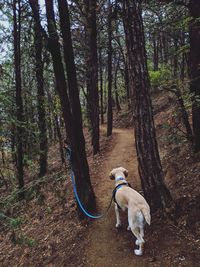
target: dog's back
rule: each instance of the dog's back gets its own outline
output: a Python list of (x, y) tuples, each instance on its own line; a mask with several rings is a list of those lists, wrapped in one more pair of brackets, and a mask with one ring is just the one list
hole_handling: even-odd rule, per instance
[(150, 213), (150, 208), (144, 197), (135, 190), (129, 187), (124, 186), (119, 190), (118, 190), (116, 194), (116, 200), (119, 205), (122, 209), (123, 210), (128, 209), (129, 212), (131, 217), (136, 219), (139, 218), (141, 216), (138, 217), (138, 214), (142, 213), (144, 217), (146, 222), (150, 225), (151, 218)]

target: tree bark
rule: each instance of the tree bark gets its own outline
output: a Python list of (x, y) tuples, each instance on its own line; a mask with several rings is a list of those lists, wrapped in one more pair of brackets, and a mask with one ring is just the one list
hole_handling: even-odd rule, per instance
[(166, 208), (171, 206), (172, 200), (170, 193), (164, 182), (164, 177), (160, 160), (156, 138), (152, 109), (152, 105), (150, 95), (150, 82), (147, 69), (147, 60), (145, 48), (144, 31), (143, 26), (141, 6), (141, 1), (136, 1), (124, 0), (123, 5), (124, 21), (126, 38), (126, 42), (129, 61), (130, 77), (130, 86), (132, 93), (134, 105), (134, 109), (133, 113), (134, 119), (135, 139), (138, 162), (139, 173), (144, 194), (152, 209), (154, 211), (160, 208)]
[(168, 62), (168, 56), (169, 58), (168, 53), (169, 55), (168, 48), (168, 41), (166, 39), (166, 35), (163, 31), (162, 36), (162, 42), (163, 52), (164, 60), (164, 64), (167, 64)]
[(115, 97), (116, 107), (118, 112), (121, 111), (120, 103), (119, 102), (119, 98), (117, 84), (117, 77), (119, 68), (120, 58), (120, 57), (117, 59), (116, 60), (115, 72), (114, 81)]
[(62, 140), (63, 140), (61, 132), (60, 125), (58, 120), (58, 116), (55, 112), (54, 118), (56, 127), (57, 137), (58, 135), (59, 146), (61, 161), (63, 165), (65, 163), (64, 148), (64, 144)]
[(188, 141), (193, 142), (193, 135), (191, 127), (189, 122), (188, 115), (187, 111), (185, 107), (183, 98), (182, 98), (180, 90), (179, 89), (177, 95), (179, 106), (180, 106), (181, 116), (182, 114), (183, 123), (185, 127), (186, 131), (186, 134)]
[(41, 177), (45, 175), (47, 170), (47, 154), (48, 150), (47, 143), (47, 130), (46, 121), (45, 102), (44, 81), (43, 72), (44, 66), (42, 58), (42, 51), (43, 45), (42, 43), (43, 39), (41, 31), (40, 26), (39, 7), (38, 0), (29, 0), (31, 6), (33, 11), (33, 8), (37, 9), (37, 12), (35, 13), (34, 20), (34, 24), (35, 44), (35, 48), (36, 70), (36, 74), (38, 93), (37, 92), (38, 102), (38, 122), (40, 134), (40, 160), (39, 158), (40, 165), (40, 169), (39, 176)]
[(158, 70), (159, 61), (158, 54), (158, 48), (157, 37), (155, 33), (153, 35), (153, 70), (156, 71)]
[[(186, 74), (185, 71), (186, 73), (185, 68), (186, 70), (185, 66), (186, 68), (185, 64), (186, 66), (185, 52), (182, 52), (181, 59), (180, 73), (180, 77), (183, 81), (184, 79)], [(183, 30), (181, 33), (181, 46), (184, 47), (185, 45), (185, 33)]]
[(200, 100), (199, 102), (200, 96), (200, 9), (199, 0), (191, 0), (189, 6), (188, 4), (190, 15), (192, 18), (189, 23), (189, 29), (190, 51), (189, 65), (190, 87), (190, 91), (192, 95), (192, 121), (193, 125), (194, 145), (194, 151), (199, 153), (200, 149)]
[(100, 150), (99, 135), (99, 105), (98, 82), (98, 67), (97, 44), (97, 36), (96, 13), (96, 0), (84, 0), (84, 16), (85, 20), (86, 42), (86, 66), (87, 70), (86, 74), (87, 84), (87, 91), (88, 111), (91, 127), (92, 142), (93, 150), (93, 155), (97, 154)]
[(103, 85), (103, 70), (102, 63), (103, 65), (102, 58), (102, 49), (100, 46), (99, 51), (99, 69), (100, 85), (100, 108), (101, 120), (101, 124), (104, 124), (104, 100), (103, 102), (104, 98)]
[(129, 78), (129, 74), (128, 63), (126, 59), (124, 64), (125, 64), (124, 76), (125, 84), (127, 99), (128, 104), (128, 108), (131, 109), (131, 105), (130, 94), (130, 87)]
[(173, 59), (173, 65), (172, 63), (173, 67), (173, 75), (175, 80), (177, 78), (178, 70), (178, 35), (176, 32), (175, 35), (173, 39), (174, 52)]
[(170, 91), (174, 93), (176, 95), (180, 109), (181, 114), (183, 122), (186, 132), (186, 136), (188, 140), (188, 141), (192, 142), (193, 140), (193, 135), (192, 130), (190, 125), (187, 111), (185, 107), (184, 101), (180, 90), (177, 86), (175, 86), (168, 91)]
[[(124, 72), (122, 74), (124, 78), (125, 87), (126, 93), (127, 98), (128, 108), (131, 109), (130, 101), (130, 97), (129, 82), (129, 75), (128, 64), (127, 53), (124, 53), (124, 50), (121, 43), (120, 38), (120, 37), (116, 36), (118, 37), (115, 37), (116, 40), (119, 46), (119, 49), (123, 60), (124, 66)], [(118, 27), (116, 27), (116, 31), (118, 35)]]
[(19, 187), (20, 192), (19, 193), (19, 198), (22, 199), (25, 197), (24, 190), (23, 191), (24, 185), (24, 178), (23, 161), (24, 157), (23, 144), (23, 103), (22, 96), (21, 75), (21, 51), (20, 46), (21, 24), (21, 5), (20, 0), (13, 0), (13, 17), (14, 23), (13, 27), (14, 43), (14, 55), (15, 77), (16, 99), (16, 109), (17, 122), (16, 131), (17, 163), (17, 176)]
[(112, 7), (111, 2), (112, 1), (108, 0), (108, 94), (107, 117), (107, 136), (111, 136), (112, 134), (113, 122), (113, 118), (112, 101)]

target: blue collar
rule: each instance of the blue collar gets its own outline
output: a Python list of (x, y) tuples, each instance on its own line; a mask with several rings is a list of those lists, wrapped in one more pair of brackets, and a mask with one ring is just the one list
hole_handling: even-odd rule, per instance
[(125, 178), (121, 177), (117, 177), (119, 178), (116, 178), (116, 182), (121, 181), (126, 181)]

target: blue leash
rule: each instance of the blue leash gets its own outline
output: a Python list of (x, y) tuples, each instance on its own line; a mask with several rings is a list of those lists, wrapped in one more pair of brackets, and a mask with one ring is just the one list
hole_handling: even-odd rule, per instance
[(71, 166), (71, 156), (72, 152), (70, 148), (68, 146), (66, 149), (67, 153), (67, 157), (69, 161), (70, 165), (71, 177), (73, 188), (74, 194), (77, 202), (80, 208), (85, 215), (92, 219), (99, 219), (105, 216), (110, 208), (112, 203), (113, 197), (112, 195), (112, 197), (109, 205), (105, 213), (104, 214), (94, 215), (93, 215), (86, 211), (86, 210), (82, 204), (80, 198), (79, 198), (77, 190), (76, 185), (74, 174), (74, 173)]

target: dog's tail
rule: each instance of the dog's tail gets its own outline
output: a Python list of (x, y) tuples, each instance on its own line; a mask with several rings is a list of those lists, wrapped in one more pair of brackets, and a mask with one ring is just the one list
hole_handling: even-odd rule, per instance
[(149, 226), (151, 222), (150, 208), (145, 206), (145, 208), (144, 206), (141, 210), (146, 221)]

